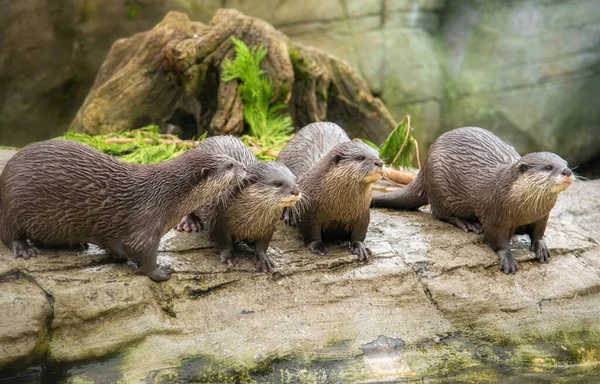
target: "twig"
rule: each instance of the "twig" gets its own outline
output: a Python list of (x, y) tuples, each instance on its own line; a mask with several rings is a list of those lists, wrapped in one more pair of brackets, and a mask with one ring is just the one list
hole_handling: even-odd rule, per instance
[[(178, 146), (193, 147), (191, 148), (198, 146), (200, 142), (191, 140), (167, 139), (155, 139), (145, 138), (140, 141), (147, 143), (149, 143), (174, 144)], [(109, 138), (104, 140), (104, 142), (108, 143), (123, 144), (135, 142), (139, 141), (141, 139), (131, 138)]]
[(392, 168), (385, 168), (385, 174), (384, 178), (392, 183), (406, 185), (410, 183), (415, 177), (413, 174), (396, 170)]

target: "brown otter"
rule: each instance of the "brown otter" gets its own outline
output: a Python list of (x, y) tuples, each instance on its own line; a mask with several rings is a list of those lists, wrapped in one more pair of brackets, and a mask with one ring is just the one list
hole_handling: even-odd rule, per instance
[(218, 153), (227, 154), (246, 165), (246, 177), (236, 186), (230, 188), (212, 199), (198, 212), (187, 215), (177, 227), (178, 231), (197, 231), (202, 228), (201, 224), (205, 223), (215, 244), (221, 252), (221, 261), (230, 265), (233, 258), (235, 242), (246, 242), (254, 245), (254, 252), (257, 268), (262, 271), (272, 271), (275, 265), (266, 254), (267, 249), (283, 208), (294, 204), (300, 199), (300, 192), (296, 183), (296, 178), (284, 164), (273, 162), (259, 162), (249, 149), (235, 136), (215, 136), (205, 140), (207, 147)]
[[(230, 135), (208, 137), (202, 141), (202, 149), (216, 153), (228, 155), (247, 167), (248, 167), (259, 162), (256, 157), (243, 143), (239, 138)], [(197, 212), (192, 212), (186, 215), (175, 228), (177, 231), (196, 232), (204, 228), (200, 218), (200, 210)]]
[(426, 161), (416, 178), (405, 188), (392, 192), (374, 195), (372, 206), (405, 210), (413, 210), (430, 203), (433, 217), (451, 223), (466, 231), (483, 232), (485, 239), (500, 258), (499, 269), (507, 273), (516, 273), (517, 264), (510, 250), (509, 241), (514, 234), (528, 234), (531, 240), (531, 248), (540, 262), (548, 262), (549, 252), (543, 238), (549, 214), (557, 199), (558, 193), (566, 189), (574, 179), (566, 161), (555, 154), (546, 152), (531, 153), (521, 157), (514, 148), (486, 130), (473, 127), (457, 128), (444, 134), (432, 144)]
[(244, 176), (244, 166), (227, 155), (216, 155), (210, 151), (200, 150), (187, 151), (174, 159), (161, 163), (148, 165), (127, 164), (81, 143), (65, 140), (49, 140), (30, 145), (17, 152), (7, 163), (0, 177), (0, 238), (5, 245), (12, 248), (15, 256), (27, 258), (35, 255), (35, 250), (27, 242), (27, 238), (35, 245), (63, 245), (93, 243), (121, 257), (127, 257), (139, 263), (140, 270), (154, 281), (168, 280), (172, 271), (169, 266), (158, 267), (157, 262), (157, 250), (160, 239), (191, 206), (200, 206), (208, 197), (218, 193)]
[(379, 179), (383, 174), (383, 163), (376, 150), (359, 141), (350, 140), (344, 130), (334, 123), (319, 122), (308, 125), (299, 130), (279, 154), (278, 161), (286, 165), (298, 178), (303, 197), (297, 205), (287, 211), (284, 216), (290, 225), (298, 225), (307, 247), (317, 255), (329, 255), (321, 240), (335, 239), (351, 241), (351, 252), (358, 256), (359, 261), (368, 261), (370, 252), (364, 243), (370, 219), (369, 205), (371, 201), (371, 183)]

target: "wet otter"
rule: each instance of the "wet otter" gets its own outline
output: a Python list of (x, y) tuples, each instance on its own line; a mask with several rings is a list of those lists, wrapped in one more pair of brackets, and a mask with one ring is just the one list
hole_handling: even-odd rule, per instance
[(7, 163), (0, 177), (0, 238), (5, 245), (12, 248), (15, 256), (27, 258), (35, 255), (35, 250), (26, 242), (27, 238), (35, 245), (54, 246), (93, 243), (121, 257), (127, 257), (139, 263), (140, 270), (154, 281), (168, 280), (172, 271), (169, 266), (157, 266), (157, 250), (160, 239), (191, 206), (199, 206), (209, 197), (216, 194), (244, 176), (243, 165), (226, 155), (219, 155), (200, 149), (186, 152), (166, 162), (148, 165), (127, 164), (81, 143), (65, 140), (49, 140), (30, 145), (17, 152)]
[[(243, 143), (239, 138), (229, 135), (207, 137), (202, 142), (202, 148), (206, 150), (230, 156), (245, 166), (248, 167), (259, 162), (256, 157)], [(200, 209), (196, 212), (192, 212), (186, 215), (175, 228), (177, 231), (196, 232), (204, 228), (200, 218)]]
[(249, 149), (235, 136), (215, 136), (205, 140), (207, 147), (218, 153), (227, 154), (246, 165), (246, 177), (236, 186), (230, 188), (212, 199), (198, 212), (187, 215), (177, 227), (178, 231), (198, 231), (204, 223), (217, 247), (221, 252), (221, 261), (230, 265), (234, 255), (234, 242), (245, 242), (254, 245), (254, 252), (257, 268), (261, 271), (272, 271), (275, 266), (266, 253), (267, 249), (283, 208), (291, 206), (299, 200), (300, 192), (296, 183), (296, 178), (284, 164), (273, 162), (259, 162)]
[(304, 239), (305, 245), (314, 253), (320, 255), (329, 255), (321, 239), (334, 238), (340, 240), (349, 240), (351, 244), (351, 251), (358, 256), (359, 261), (368, 261), (370, 251), (363, 245), (370, 220), (371, 184), (383, 176), (383, 163), (376, 150), (359, 141), (350, 140), (344, 130), (334, 123), (318, 122), (301, 128), (280, 153), (277, 160), (287, 166), (298, 178), (303, 198), (297, 205), (287, 211), (284, 216), (289, 224), (298, 226)]
[(566, 189), (573, 181), (572, 171), (567, 167), (567, 162), (555, 154), (546, 152), (531, 153), (521, 157), (514, 148), (486, 130), (473, 127), (465, 127), (450, 131), (440, 136), (429, 149), (428, 158), (418, 175), (406, 188), (374, 196), (372, 206), (412, 211), (430, 202), (433, 217), (451, 223), (466, 231), (484, 234), (485, 239), (500, 258), (499, 269), (508, 274), (517, 272), (517, 264), (509, 248), (509, 239), (515, 234), (528, 234), (531, 240), (531, 248), (540, 262), (548, 262), (549, 252), (543, 238), (549, 214), (557, 199), (558, 193)]

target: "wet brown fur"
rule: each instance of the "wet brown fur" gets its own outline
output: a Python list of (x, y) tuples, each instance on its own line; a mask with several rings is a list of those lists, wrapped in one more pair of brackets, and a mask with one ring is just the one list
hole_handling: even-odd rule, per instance
[(298, 225), (303, 236), (306, 245), (316, 254), (328, 254), (322, 243), (322, 237), (351, 241), (352, 251), (358, 255), (360, 260), (368, 261), (369, 251), (363, 244), (370, 219), (369, 207), (371, 200), (371, 182), (366, 182), (365, 178), (377, 173), (381, 173), (383, 164), (376, 150), (359, 141), (350, 140), (344, 130), (334, 123), (320, 122), (311, 124), (301, 129), (279, 154), (278, 161), (286, 165), (298, 178), (303, 197), (298, 204), (288, 211), (286, 218), (294, 225)]
[(140, 264), (140, 269), (154, 280), (166, 280), (171, 272), (166, 268), (156, 266), (157, 249), (160, 239), (191, 206), (199, 207), (207, 198), (226, 188), (244, 174), (242, 164), (225, 155), (218, 155), (199, 149), (188, 151), (173, 159), (157, 164), (143, 165), (127, 164), (81, 143), (65, 140), (47, 140), (23, 148), (8, 161), (0, 177), (1, 216), (0, 221), (0, 238), (5, 245), (14, 248), (15, 253), (25, 256), (33, 255), (25, 240), (46, 246), (92, 243), (110, 251), (120, 257), (127, 257)]
[(418, 175), (406, 188), (374, 196), (372, 206), (405, 210), (414, 210), (430, 202), (433, 217), (454, 224), (465, 230), (471, 230), (477, 233), (483, 232), (486, 240), (501, 258), (500, 269), (508, 273), (516, 272), (516, 262), (509, 250), (509, 239), (516, 233), (528, 233), (532, 241), (532, 249), (543, 263), (548, 260), (548, 250), (542, 239), (550, 212), (555, 204), (559, 192), (566, 187), (562, 182), (571, 183), (573, 177), (564, 160), (555, 154), (546, 152), (532, 153), (521, 157), (514, 148), (486, 130), (473, 127), (466, 127), (450, 131), (440, 136), (429, 149), (428, 158)]
[(237, 138), (233, 136), (217, 136), (204, 140), (209, 142), (211, 149), (219, 153), (227, 154), (246, 165), (246, 176), (239, 185), (232, 187), (210, 200), (201, 210), (187, 216), (180, 224), (180, 228), (190, 227), (193, 223), (189, 216), (194, 215), (199, 221), (207, 226), (212, 238), (221, 252), (221, 258), (223, 262), (231, 263), (234, 253), (234, 242), (246, 242), (254, 245), (256, 263), (258, 270), (269, 271), (274, 268), (274, 264), (266, 254), (267, 248), (275, 229), (276, 224), (281, 216), (282, 205), (288, 203), (294, 203), (299, 194), (296, 178), (284, 164), (272, 162), (258, 162), (254, 154)]

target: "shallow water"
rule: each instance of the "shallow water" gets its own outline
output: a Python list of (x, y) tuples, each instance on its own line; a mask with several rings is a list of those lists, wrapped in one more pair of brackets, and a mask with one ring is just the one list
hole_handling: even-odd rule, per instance
[[(440, 383), (513, 383), (534, 384), (557, 383), (600, 383), (600, 364), (561, 366), (550, 368), (543, 368), (536, 366), (523, 366), (489, 365), (460, 370), (449, 375), (407, 378), (400, 379), (392, 377), (378, 378), (363, 377), (356, 369), (356, 364), (362, 356), (353, 361), (317, 361), (308, 364), (295, 361), (278, 361), (255, 373), (244, 373), (234, 368), (225, 367), (203, 358), (188, 360), (178, 367), (175, 374), (161, 377), (160, 372), (151, 372), (143, 383), (175, 383), (236, 382), (281, 383), (328, 383), (332, 384), (353, 382), (370, 383), (401, 383), (405, 382)], [(0, 373), (0, 384), (55, 384), (72, 382), (103, 383), (115, 383), (122, 382), (122, 373), (119, 368), (124, 356), (118, 356), (100, 361), (79, 363), (52, 367), (34, 366), (18, 373), (4, 374)]]

